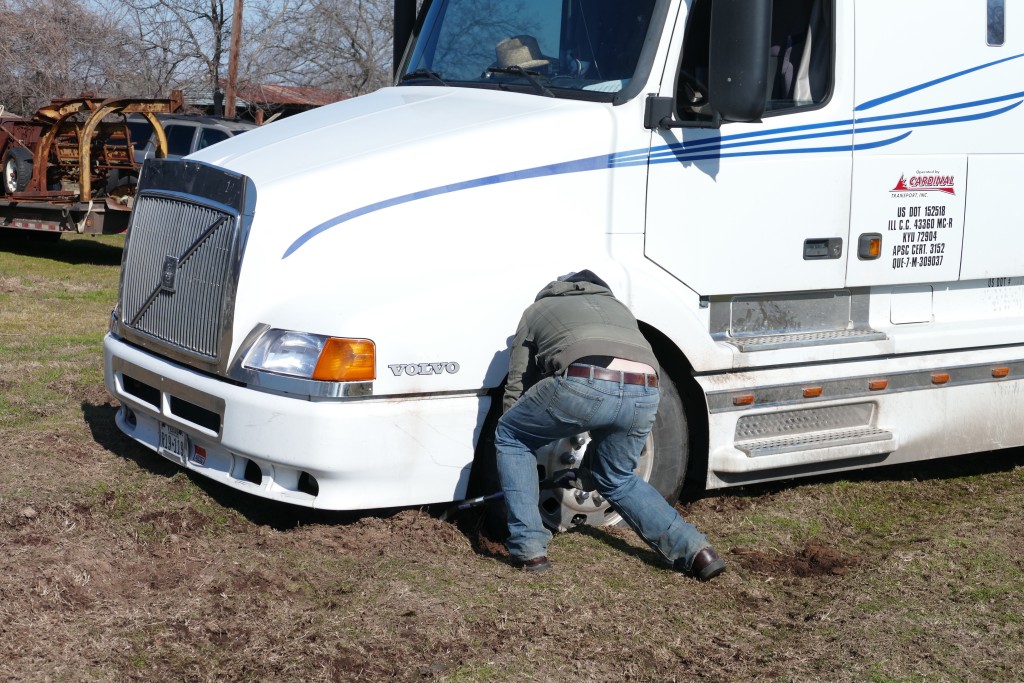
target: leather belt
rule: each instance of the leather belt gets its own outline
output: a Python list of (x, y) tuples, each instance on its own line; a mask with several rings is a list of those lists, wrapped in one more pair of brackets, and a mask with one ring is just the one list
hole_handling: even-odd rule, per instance
[(634, 385), (645, 385), (649, 387), (658, 387), (658, 375), (651, 374), (628, 372), (603, 368), (597, 366), (570, 364), (565, 372), (567, 376), (590, 378), (613, 381)]

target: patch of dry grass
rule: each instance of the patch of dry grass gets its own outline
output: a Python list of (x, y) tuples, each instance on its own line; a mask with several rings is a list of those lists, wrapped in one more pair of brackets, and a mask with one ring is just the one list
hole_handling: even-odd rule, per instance
[(1024, 521), (1024, 455), (1019, 451), (727, 492), (688, 502), (682, 511), (709, 535), (730, 564), (727, 572), (707, 585), (665, 570), (630, 532), (619, 529), (581, 529), (557, 536), (551, 548), (555, 570), (535, 576), (515, 571), (469, 513), (447, 523), (420, 509), (357, 515), (317, 513), (257, 501), (191, 476), (122, 437), (113, 425), (114, 407), (102, 388), (100, 341), (116, 294), (118, 241), (62, 240), (58, 255), (39, 249), (0, 253), (0, 330), (20, 326), (17, 337), (0, 336), (0, 538), (0, 661), (4, 679), (20, 681), (624, 681), (1024, 681)]

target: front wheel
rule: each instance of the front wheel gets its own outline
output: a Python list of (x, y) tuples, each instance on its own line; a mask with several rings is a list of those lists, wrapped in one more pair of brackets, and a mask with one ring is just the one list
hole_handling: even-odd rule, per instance
[[(666, 376), (661, 376), (658, 417), (635, 468), (636, 474), (649, 483), (671, 504), (677, 500), (683, 488), (688, 462), (689, 444), (687, 423), (681, 397), (675, 384)], [(580, 525), (603, 526), (623, 523), (621, 517), (598, 493), (559, 488), (541, 490), (539, 502), (542, 519), (549, 528), (561, 531)], [(468, 496), (473, 497), (492, 493), (501, 490), (497, 474), (494, 430), (501, 413), (501, 392), (497, 391), (483, 428), (470, 478)], [(562, 470), (579, 468), (589, 440), (587, 433), (555, 442), (537, 452), (539, 478), (543, 480)], [(486, 507), (486, 524), (491, 533), (502, 539), (507, 532), (504, 502), (495, 500)]]
[(3, 159), (2, 166), (2, 183), (0, 187), (6, 195), (10, 195), (25, 189), (32, 175), (32, 157), (30, 152), (25, 149), (16, 147), (8, 150)]
[[(652, 485), (671, 505), (678, 499), (684, 485), (688, 459), (688, 430), (681, 398), (675, 384), (665, 375), (660, 380), (660, 397), (657, 418), (634, 471), (638, 476)], [(597, 492), (586, 492), (575, 489), (547, 489), (541, 491), (540, 504), (541, 513), (546, 525), (561, 532), (580, 525), (600, 526), (621, 524), (623, 520)], [(539, 474), (543, 480), (559, 470), (578, 468), (589, 441), (589, 435), (582, 434), (575, 437), (558, 441), (537, 453)]]

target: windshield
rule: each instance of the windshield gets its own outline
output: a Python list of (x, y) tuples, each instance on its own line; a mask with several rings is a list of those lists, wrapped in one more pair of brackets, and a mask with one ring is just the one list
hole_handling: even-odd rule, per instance
[(433, 0), (399, 82), (406, 84), (442, 84), (476, 87), (514, 88), (526, 92), (536, 92), (536, 81), (557, 96), (609, 99), (626, 87), (636, 72), (656, 0)]

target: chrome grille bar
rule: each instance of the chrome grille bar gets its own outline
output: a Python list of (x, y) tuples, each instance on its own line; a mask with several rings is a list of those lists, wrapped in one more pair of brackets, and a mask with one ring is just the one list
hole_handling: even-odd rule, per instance
[(175, 348), (211, 361), (218, 359), (223, 328), (224, 300), (233, 261), (237, 217), (224, 210), (181, 198), (141, 194), (134, 208), (131, 228), (123, 262), (121, 301), (122, 319), (128, 328), (164, 342)]

